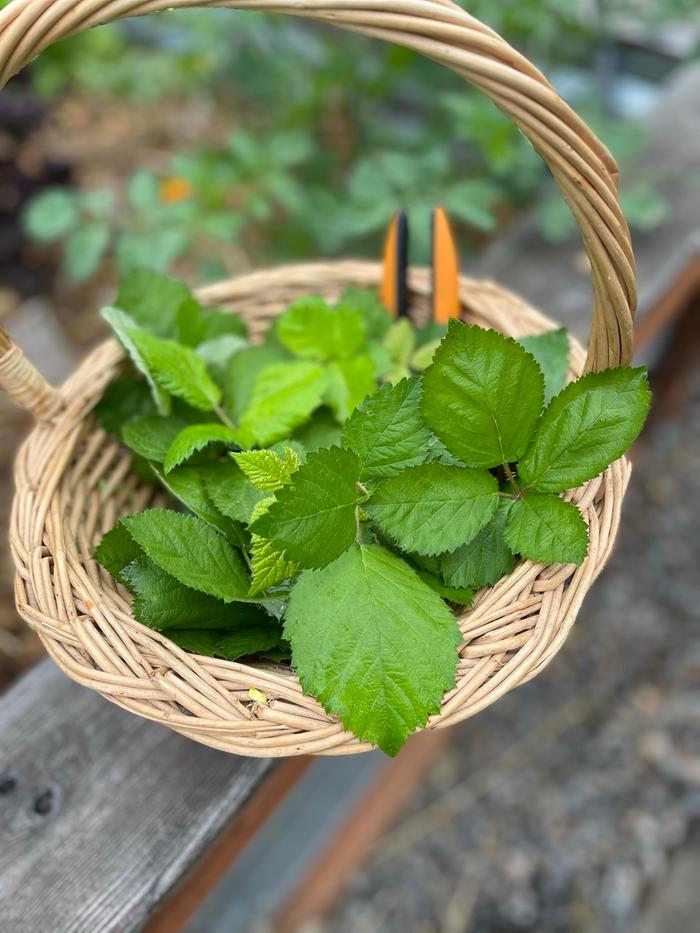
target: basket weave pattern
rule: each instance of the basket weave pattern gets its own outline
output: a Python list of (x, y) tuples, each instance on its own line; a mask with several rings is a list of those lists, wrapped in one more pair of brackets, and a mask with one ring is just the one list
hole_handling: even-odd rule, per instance
[[(19, 612), (38, 633), (49, 654), (70, 677), (96, 690), (119, 705), (213, 747), (245, 755), (347, 754), (369, 749), (302, 691), (292, 670), (272, 664), (244, 664), (191, 655), (133, 619), (128, 595), (90, 558), (95, 546), (121, 515), (164, 503), (162, 495), (130, 472), (130, 454), (97, 426), (90, 412), (123, 364), (123, 352), (113, 340), (94, 350), (59, 391), (50, 388), (0, 330), (0, 386), (37, 417), (38, 424), (19, 452), (10, 534), (16, 569), (16, 600)], [(447, 65), (483, 89), (523, 128), (550, 166), (579, 223), (591, 263), (596, 301), (588, 353), (574, 344), (570, 376), (629, 362), (635, 287), (629, 235), (617, 201), (615, 166), (608, 153), (533, 67), (501, 39), (447, 0), (401, 0), (385, 10), (386, 1), (302, 0), (293, 4), (262, 1), (208, 4), (168, 0), (167, 7), (219, 5), (287, 12), (333, 22), (352, 30), (407, 45)], [(523, 560), (507, 578), (478, 594), (472, 608), (459, 617), (463, 638), (455, 688), (445, 696), (440, 714), (429, 720), (428, 729), (450, 725), (477, 713), (512, 688), (538, 674), (564, 643), (586, 592), (606, 562), (615, 538), (630, 468), (623, 458), (594, 480), (569, 494), (589, 523), (590, 551), (582, 566), (546, 566)], [(289, 267), (258, 273), (200, 291), (203, 302), (233, 309), (246, 320), (254, 337), (293, 300), (313, 292), (335, 300), (347, 285), (377, 287), (381, 270), (373, 263), (339, 262)], [(3, 83), (52, 40), (125, 15), (161, 10), (165, 3), (130, 0), (16, 0), (0, 13), (0, 79)], [(493, 284), (460, 279), (463, 319), (516, 336), (539, 332), (555, 325), (517, 297)], [(412, 270), (410, 288), (417, 315), (427, 317), (431, 284), (426, 270)]]

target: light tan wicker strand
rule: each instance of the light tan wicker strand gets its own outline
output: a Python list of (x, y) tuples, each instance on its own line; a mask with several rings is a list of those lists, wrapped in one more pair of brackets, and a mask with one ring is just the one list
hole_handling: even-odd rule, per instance
[(49, 420), (58, 410), (62, 403), (61, 395), (46, 382), (44, 378), (31, 364), (20, 349), (11, 340), (5, 331), (0, 326), (0, 388), (10, 396), (18, 406), (28, 411), (39, 421)]
[[(121, 515), (164, 503), (162, 494), (144, 485), (129, 471), (130, 455), (96, 425), (90, 413), (106, 387), (120, 372), (124, 354), (111, 340), (90, 354), (59, 391), (53, 390), (0, 331), (0, 385), (40, 421), (18, 453), (10, 535), (17, 572), (15, 590), (19, 612), (38, 633), (51, 657), (69, 676), (121, 706), (215, 748), (252, 756), (356, 753), (369, 749), (302, 691), (294, 672), (283, 666), (235, 663), (189, 654), (133, 619), (128, 596), (90, 557), (97, 542)], [(520, 126), (549, 165), (577, 219), (591, 262), (595, 304), (588, 354), (575, 342), (571, 355), (570, 376), (629, 362), (636, 279), (629, 235), (616, 198), (617, 169), (608, 152), (537, 71), (499, 37), (448, 0), (302, 0), (286, 3), (251, 0), (190, 3), (185, 0), (15, 0), (0, 12), (0, 79), (2, 83), (54, 40), (116, 18), (186, 6), (227, 6), (308, 16), (412, 48), (458, 72), (489, 95)], [(589, 556), (582, 566), (543, 566), (524, 561), (495, 586), (477, 594), (473, 607), (459, 618), (463, 638), (455, 688), (445, 696), (440, 714), (430, 719), (427, 729), (445, 727), (475, 714), (508, 691), (539, 673), (564, 643), (586, 593), (608, 559), (616, 534), (630, 467), (620, 459), (601, 476), (569, 494), (590, 526)], [(239, 312), (255, 338), (292, 300), (313, 292), (333, 301), (349, 285), (378, 287), (381, 269), (374, 263), (343, 261), (268, 269), (200, 290), (201, 300)], [(460, 279), (463, 319), (516, 336), (548, 330), (554, 324), (514, 295), (492, 283)], [(419, 320), (428, 320), (431, 285), (427, 269), (410, 272), (411, 303)]]

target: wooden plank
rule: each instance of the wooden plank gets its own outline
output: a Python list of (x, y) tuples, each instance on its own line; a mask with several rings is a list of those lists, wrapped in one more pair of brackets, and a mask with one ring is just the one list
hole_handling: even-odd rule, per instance
[[(108, 933), (137, 930), (195, 865), (233, 818), (242, 812), (254, 792), (274, 770), (271, 760), (239, 758), (196, 744), (162, 727), (127, 713), (90, 691), (70, 682), (50, 661), (43, 661), (0, 698), (0, 898), (3, 929), (28, 933)], [(249, 835), (255, 830), (255, 820), (245, 829)], [(259, 806), (256, 820), (266, 816)]]
[(397, 819), (422, 777), (434, 763), (452, 737), (453, 729), (422, 733), (412, 738), (396, 758), (387, 762), (381, 772), (370, 784), (359, 802), (317, 857), (301, 882), (278, 909), (270, 927), (278, 933), (294, 933), (327, 913), (337, 901), (351, 877), (368, 855), (379, 836)]
[(260, 828), (281, 804), (291, 789), (307, 770), (312, 760), (306, 756), (285, 760), (275, 767), (230, 826), (225, 830), (165, 904), (148, 922), (143, 929), (143, 933), (173, 933), (182, 929), (208, 895), (214, 890), (235, 861), (253, 839)]
[(287, 796), (283, 803), (258, 831), (255, 838), (233, 865), (216, 889), (187, 924), (187, 933), (248, 933), (251, 927), (268, 930), (278, 908), (298, 886), (351, 812), (355, 811), (359, 802), (364, 800), (367, 789), (387, 765), (388, 757), (377, 750), (359, 755), (318, 757)]

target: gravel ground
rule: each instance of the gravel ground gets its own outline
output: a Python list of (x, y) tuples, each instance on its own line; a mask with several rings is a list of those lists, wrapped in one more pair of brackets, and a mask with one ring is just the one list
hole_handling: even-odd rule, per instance
[[(653, 426), (639, 450), (617, 550), (604, 576), (591, 593), (571, 637), (556, 661), (539, 677), (463, 726), (417, 793), (402, 821), (381, 842), (372, 858), (352, 881), (342, 903), (320, 928), (334, 933), (380, 931), (447, 931), (570, 933), (574, 931), (637, 932), (666, 884), (676, 853), (700, 852), (697, 829), (700, 824), (700, 620), (700, 540), (700, 374), (694, 374), (690, 390), (691, 402), (682, 417)], [(663, 922), (663, 910), (655, 910), (651, 933), (667, 933), (678, 926)]]

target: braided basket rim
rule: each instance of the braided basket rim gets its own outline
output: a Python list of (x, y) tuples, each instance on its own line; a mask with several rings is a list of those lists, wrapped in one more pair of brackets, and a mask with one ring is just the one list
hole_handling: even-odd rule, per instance
[[(98, 691), (110, 701), (209, 746), (247, 756), (282, 757), (303, 754), (348, 754), (370, 750), (302, 691), (292, 670), (268, 663), (243, 664), (189, 654), (132, 618), (128, 595), (90, 558), (95, 544), (123, 513), (165, 503), (162, 494), (141, 485), (130, 469), (130, 454), (95, 424), (90, 412), (123, 363), (122, 349), (110, 339), (91, 352), (59, 391), (63, 404), (50, 420), (36, 426), (20, 448), (16, 463), (10, 539), (16, 568), (16, 601), (19, 613), (37, 632), (50, 656), (70, 678)], [(590, 530), (589, 555), (583, 565), (545, 566), (523, 561), (495, 586), (479, 591), (472, 607), (458, 616), (463, 633), (456, 687), (445, 695), (440, 713), (429, 720), (426, 729), (444, 728), (476, 714), (513, 688), (537, 675), (562, 647), (586, 593), (605, 564), (613, 546), (630, 467), (624, 458), (613, 463), (601, 476), (566, 495), (581, 508)], [(381, 271), (379, 264), (346, 261), (279, 268), (255, 273), (200, 290), (202, 301), (235, 310), (246, 319), (253, 336), (260, 336), (270, 319), (295, 298), (312, 292), (334, 300), (347, 285), (377, 287)], [(460, 293), (464, 319), (517, 336), (549, 329), (556, 324), (506, 289), (461, 276)], [(419, 318), (427, 318), (430, 292), (429, 270), (410, 270), (410, 293)], [(586, 352), (572, 339), (571, 377), (581, 374)]]

